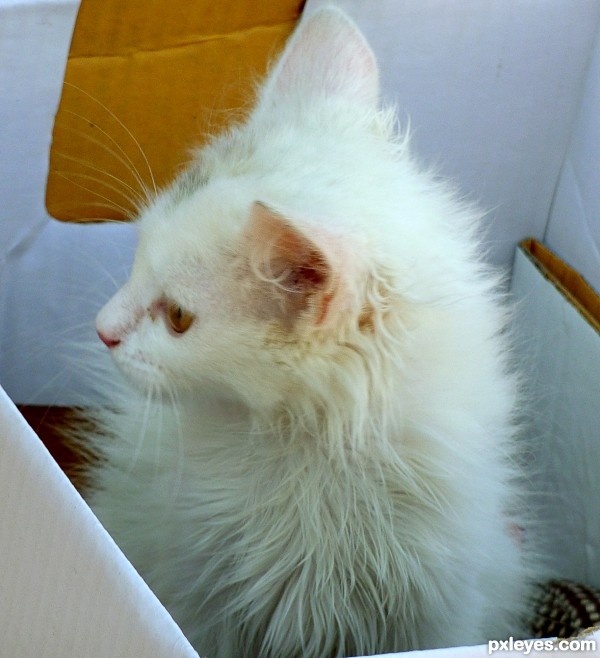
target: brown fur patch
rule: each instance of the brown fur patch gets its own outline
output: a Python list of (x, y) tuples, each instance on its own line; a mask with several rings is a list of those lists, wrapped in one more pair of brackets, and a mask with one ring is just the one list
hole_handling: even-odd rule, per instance
[(374, 309), (371, 307), (369, 307), (364, 309), (359, 317), (358, 322), (358, 326), (359, 330), (363, 333), (374, 333), (375, 328), (374, 319)]

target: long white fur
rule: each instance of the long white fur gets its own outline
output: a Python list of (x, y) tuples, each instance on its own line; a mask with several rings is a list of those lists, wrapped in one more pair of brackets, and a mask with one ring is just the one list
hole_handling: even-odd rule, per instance
[[(322, 658), (474, 643), (520, 634), (532, 573), (529, 544), (520, 545), (509, 532), (512, 524), (524, 524), (516, 465), (514, 418), (517, 385), (508, 371), (508, 351), (504, 335), (507, 317), (494, 276), (482, 262), (477, 234), (481, 214), (419, 168), (410, 156), (407, 136), (395, 137), (395, 112), (379, 106), (377, 62), (363, 37), (342, 12), (329, 7), (302, 21), (265, 83), (251, 117), (199, 151), (189, 169), (141, 213), (139, 246), (130, 280), (98, 316), (98, 329), (121, 342), (111, 350), (116, 363), (143, 393), (115, 393), (112, 410), (98, 413), (99, 432), (89, 439), (101, 459), (90, 470), (92, 507), (129, 557), (204, 657)], [(164, 316), (164, 300), (175, 301), (196, 317), (188, 332), (173, 335)]]

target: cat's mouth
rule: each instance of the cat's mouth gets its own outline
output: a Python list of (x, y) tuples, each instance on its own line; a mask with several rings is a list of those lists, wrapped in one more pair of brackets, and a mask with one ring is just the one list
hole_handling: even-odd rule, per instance
[(155, 392), (165, 384), (165, 376), (164, 369), (160, 365), (148, 359), (142, 352), (138, 351), (130, 354), (121, 350), (113, 350), (111, 354), (115, 363), (121, 372), (125, 377), (133, 386), (145, 392)]

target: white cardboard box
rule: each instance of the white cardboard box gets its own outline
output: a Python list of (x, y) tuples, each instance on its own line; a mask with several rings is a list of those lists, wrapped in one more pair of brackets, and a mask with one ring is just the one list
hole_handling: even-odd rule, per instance
[[(381, 64), (384, 89), (411, 117), (418, 151), (494, 211), (490, 235), (496, 263), (508, 264), (516, 242), (529, 234), (544, 239), (600, 288), (600, 44), (597, 39), (600, 4), (595, 0), (463, 0), (457, 4), (433, 0), (380, 0), (377, 4), (338, 0), (369, 36)], [(59, 98), (66, 55), (77, 7), (77, 0), (0, 0), (0, 367), (0, 382), (16, 402), (69, 404), (81, 383), (76, 377), (60, 378), (66, 362), (56, 342), (67, 327), (88, 321), (116, 283), (103, 274), (109, 270), (122, 280), (135, 241), (130, 227), (60, 225), (47, 218), (43, 203), (52, 118)], [(4, 393), (0, 397), (0, 657), (195, 656), (172, 620), (111, 541)], [(541, 454), (549, 486), (567, 493), (547, 510), (549, 523), (555, 519), (556, 566), (566, 574), (600, 587), (600, 535), (595, 502), (600, 489), (598, 338), (527, 260), (517, 256), (513, 286), (525, 310), (519, 319), (530, 371), (539, 373), (537, 418), (545, 418), (557, 444), (554, 461)], [(487, 647), (421, 652), (441, 656), (487, 656)], [(307, 11), (324, 3), (308, 0)]]
[(4, 392), (0, 389), (0, 617), (2, 621), (0, 656), (16, 658), (43, 656), (50, 658), (112, 658), (121, 657), (191, 658), (197, 655), (169, 616), (107, 534)]

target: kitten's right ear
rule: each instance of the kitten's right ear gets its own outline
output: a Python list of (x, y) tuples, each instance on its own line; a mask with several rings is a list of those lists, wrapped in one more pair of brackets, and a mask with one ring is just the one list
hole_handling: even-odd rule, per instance
[(326, 7), (303, 19), (288, 42), (266, 85), (265, 94), (276, 99), (279, 95), (296, 97), (300, 99), (320, 95), (332, 97), (342, 96), (350, 101), (372, 105), (377, 103), (379, 95), (379, 74), (375, 57), (365, 38), (354, 23), (340, 10), (334, 7)]

